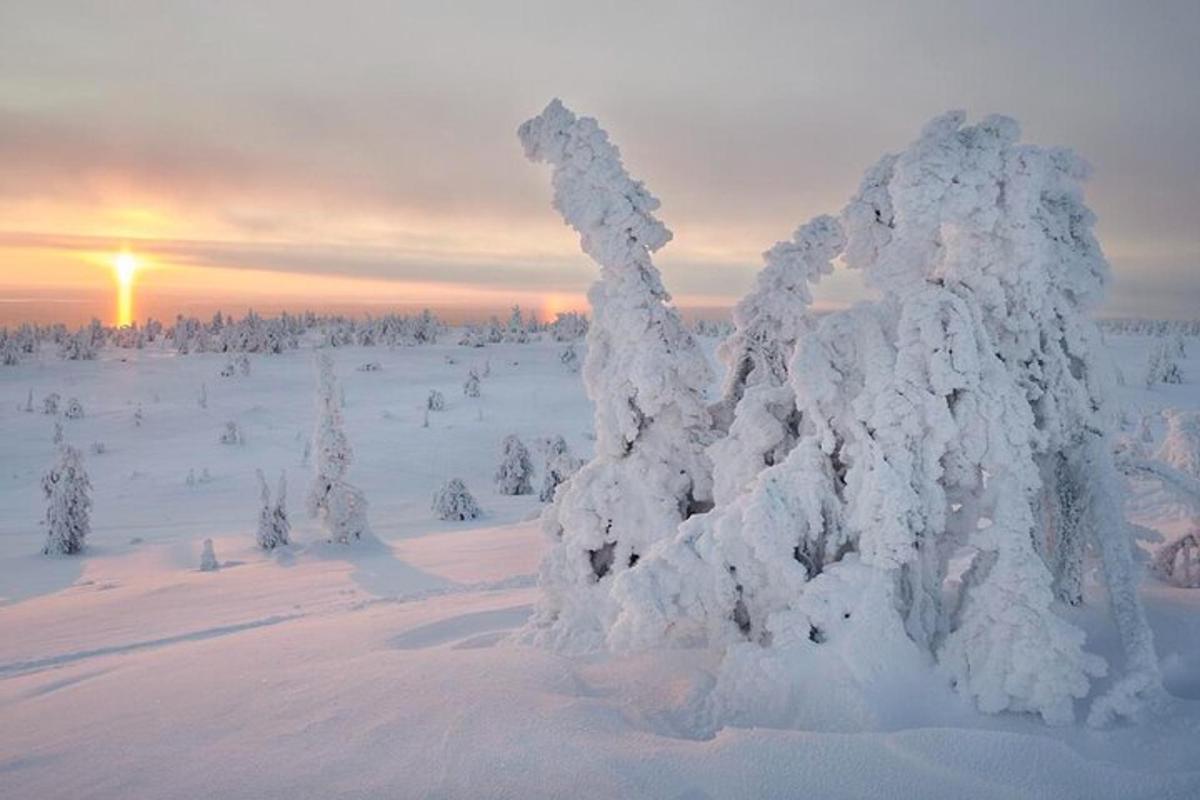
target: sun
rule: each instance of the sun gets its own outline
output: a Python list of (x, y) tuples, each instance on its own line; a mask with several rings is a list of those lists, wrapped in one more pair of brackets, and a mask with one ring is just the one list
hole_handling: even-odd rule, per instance
[(127, 250), (123, 251), (115, 256), (113, 263), (117, 280), (117, 299), (116, 320), (117, 326), (127, 326), (133, 323), (133, 289), (136, 272), (138, 268), (138, 262), (134, 255)]
[(117, 255), (114, 261), (118, 282), (123, 286), (131, 285), (138, 265), (137, 260), (133, 254), (127, 251), (124, 251)]

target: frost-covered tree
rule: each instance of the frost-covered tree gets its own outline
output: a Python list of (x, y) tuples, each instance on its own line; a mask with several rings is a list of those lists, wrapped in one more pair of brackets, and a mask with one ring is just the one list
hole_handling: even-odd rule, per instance
[(844, 247), (844, 236), (838, 220), (822, 215), (799, 227), (790, 241), (779, 242), (764, 254), (765, 265), (757, 277), (755, 287), (734, 309), (735, 332), (718, 348), (718, 355), (728, 368), (722, 400), (713, 407), (714, 419), (719, 429), (729, 434), (715, 441), (709, 450), (714, 467), (714, 498), (718, 504), (731, 500), (757, 474), (766, 467), (782, 461), (798, 438), (800, 423), (793, 393), (788, 383), (788, 363), (801, 336), (812, 329), (808, 309), (812, 301), (810, 285), (832, 271), (832, 261)]
[(1183, 384), (1183, 374), (1177, 360), (1178, 354), (1177, 347), (1169, 340), (1161, 336), (1153, 345), (1149, 354), (1147, 362), (1145, 381), (1147, 388), (1152, 388), (1159, 384)]
[(463, 385), (463, 394), (468, 397), (477, 398), (481, 396), (480, 383), (480, 378), (474, 369), (471, 369), (466, 380)]
[(1160, 548), (1155, 554), (1153, 562), (1154, 571), (1166, 581), (1182, 588), (1200, 588), (1200, 528), (1189, 532)]
[(223, 429), (219, 438), (220, 443), (228, 445), (240, 445), (244, 443), (244, 438), (241, 430), (235, 421), (227, 421)]
[(62, 415), (67, 419), (75, 420), (82, 419), (85, 415), (83, 407), (81, 403), (78, 399), (73, 397), (68, 402)]
[(213, 543), (211, 538), (206, 538), (203, 542), (199, 569), (206, 572), (218, 570), (220, 565), (215, 554)]
[(504, 333), (504, 341), (511, 343), (524, 343), (528, 342), (528, 328), (519, 305), (514, 305), (512, 309), (508, 323)]
[(464, 521), (478, 518), (483, 513), (461, 479), (454, 478), (448, 481), (435, 492), (432, 502), (432, 509), (439, 520), (450, 521)]
[(435, 389), (431, 390), (427, 398), (426, 407), (426, 411), (441, 411), (445, 409), (445, 399), (443, 393)]
[(25, 413), (33, 413), (34, 409), (33, 390), (29, 389), (26, 401), (22, 409)]
[(201, 409), (207, 409), (208, 405), (208, 395), (206, 383), (202, 383), (200, 389), (198, 397), (198, 404)]
[(554, 340), (560, 342), (571, 342), (585, 337), (588, 327), (588, 321), (585, 316), (576, 312), (561, 312), (556, 315), (555, 321), (550, 324), (549, 329), (551, 335)]
[(309, 492), (307, 506), (309, 515), (321, 520), (334, 541), (345, 544), (369, 534), (367, 517), (368, 502), (361, 491), (346, 481), (346, 474), (352, 460), (352, 450), (344, 431), (338, 383), (334, 374), (332, 357), (327, 353), (322, 351), (316, 358), (318, 378), (317, 399), (317, 422), (311, 446), (316, 455), (314, 479)]
[(1026, 435), (1041, 479), (1034, 487), (1035, 542), (1042, 561), (1052, 573), (1055, 597), (1069, 603), (1081, 602), (1082, 561), (1089, 538), (1100, 556), (1116, 622), (1126, 648), (1126, 675), (1092, 711), (1093, 722), (1114, 713), (1132, 713), (1139, 700), (1157, 694), (1159, 678), (1150, 635), (1137, 595), (1131, 549), (1112, 462), (1112, 368), (1090, 314), (1103, 298), (1109, 269), (1092, 231), (1094, 217), (1081, 198), (1088, 167), (1069, 150), (1020, 144), (1018, 125), (1006, 117), (988, 117), (975, 126), (964, 126), (964, 115), (955, 111), (931, 121), (915, 144), (897, 157), (881, 160), (847, 211), (849, 238), (847, 262), (864, 269), (875, 284), (900, 285), (919, 278), (939, 282), (979, 307), (983, 329), (1010, 378), (1023, 392), (1034, 423)]
[(48, 504), (45, 518), (47, 529), (47, 540), (42, 553), (49, 555), (66, 555), (80, 552), (90, 531), (91, 485), (83, 464), (81, 453), (73, 447), (63, 446), (59, 451), (57, 463), (43, 476), (42, 489)]
[(565, 482), (582, 466), (582, 462), (573, 456), (565, 439), (561, 436), (556, 436), (545, 441), (541, 448), (544, 454), (543, 477), (539, 495), (540, 502), (548, 503), (553, 501), (558, 486)]
[(97, 338), (95, 326), (81, 329), (75, 334), (64, 339), (60, 347), (59, 354), (61, 358), (69, 360), (95, 360), (98, 354), (97, 349), (100, 342)]
[(270, 489), (261, 470), (255, 470), (260, 488), (261, 504), (256, 539), (259, 548), (270, 551), (279, 546), (289, 544), (290, 526), (286, 508), (286, 473), (281, 473), (275, 498), (272, 500)]
[[(717, 692), (745, 689), (786, 708), (786, 691), (803, 691), (806, 674), (825, 674), (846, 658), (848, 642), (872, 643), (858, 669), (883, 669), (932, 657), (984, 711), (1035, 711), (1051, 722), (1065, 722), (1104, 662), (1083, 650), (1083, 633), (1057, 613), (1058, 600), (1076, 601), (1086, 534), (1100, 557), (1114, 617), (1126, 649), (1125, 675), (1092, 707), (1091, 722), (1132, 715), (1160, 691), (1151, 637), (1136, 594), (1135, 573), (1111, 456), (1109, 411), (1110, 374), (1089, 312), (1102, 295), (1108, 268), (1091, 232), (1092, 216), (1082, 201), (1083, 164), (1068, 152), (1019, 144), (1016, 123), (997, 116), (966, 128), (961, 114), (935, 119), (909, 149), (872, 167), (842, 218), (848, 238), (844, 257), (882, 294), (879, 302), (829, 316), (799, 339), (788, 375), (799, 416), (796, 445), (782, 462), (761, 471), (736, 495), (681, 526), (678, 536), (656, 548), (612, 588), (622, 610), (607, 635), (614, 645), (704, 641), (726, 649)], [(949, 558), (965, 549), (971, 565), (959, 584), (946, 583)]]
[(1157, 458), (1174, 468), (1194, 478), (1200, 479), (1200, 413), (1192, 411), (1170, 410), (1165, 413), (1167, 426), (1166, 435), (1156, 454)]
[(532, 493), (533, 464), (528, 450), (516, 434), (509, 434), (503, 441), (501, 449), (501, 459), (494, 476), (494, 482), (498, 493), (505, 495), (522, 495)]
[(542, 565), (543, 600), (532, 623), (533, 637), (577, 649), (599, 646), (616, 609), (608, 596), (613, 577), (632, 566), (656, 541), (672, 535), (680, 522), (711, 504), (711, 468), (704, 450), (711, 440), (711, 421), (703, 394), (711, 376), (703, 354), (673, 307), (650, 256), (669, 241), (672, 234), (653, 214), (660, 202), (626, 172), (618, 151), (594, 119), (575, 115), (554, 99), (540, 115), (522, 124), (518, 133), (528, 159), (551, 165), (555, 207), (580, 235), (582, 249), (601, 266), (600, 278), (588, 292), (592, 310), (583, 375), (586, 390), (595, 405), (596, 456), (559, 491), (546, 523), (556, 544)]
[(559, 358), (560, 363), (566, 368), (568, 372), (574, 373), (579, 371), (579, 359), (576, 349), (572, 344), (561, 351)]
[(59, 413), (60, 397), (59, 393), (52, 392), (43, 398), (42, 413), (46, 415), (56, 415)]

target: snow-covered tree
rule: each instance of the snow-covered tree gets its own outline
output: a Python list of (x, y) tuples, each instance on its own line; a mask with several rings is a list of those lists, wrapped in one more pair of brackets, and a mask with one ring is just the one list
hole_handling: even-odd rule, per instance
[(256, 539), (259, 548), (270, 551), (279, 546), (289, 544), (290, 526), (286, 508), (286, 473), (281, 472), (276, 495), (273, 502), (270, 489), (261, 470), (257, 470), (256, 474), (260, 488), (261, 504)]
[(463, 385), (463, 394), (468, 397), (477, 398), (481, 396), (480, 385), (480, 380), (479, 376), (474, 369), (471, 369), (466, 380)]
[(240, 428), (235, 421), (227, 421), (223, 429), (219, 438), (220, 443), (228, 445), (240, 445), (244, 443), (244, 438)]
[(1168, 410), (1165, 414), (1167, 426), (1166, 435), (1156, 454), (1157, 458), (1174, 468), (1200, 480), (1200, 412), (1177, 410)]
[(519, 305), (514, 305), (511, 312), (510, 317), (504, 332), (504, 341), (511, 343), (526, 343), (528, 340), (528, 328)]
[(335, 542), (348, 543), (369, 533), (367, 517), (367, 500), (361, 491), (346, 481), (346, 474), (352, 459), (352, 450), (343, 428), (339, 388), (333, 369), (333, 360), (327, 352), (320, 352), (317, 357), (318, 386), (317, 395), (317, 423), (313, 438), (313, 450), (316, 454), (314, 479), (310, 489), (307, 506), (310, 516), (320, 519)]
[(501, 459), (494, 477), (497, 492), (504, 495), (520, 495), (532, 493), (533, 464), (528, 450), (516, 434), (509, 434), (503, 441), (501, 451)]
[(63, 359), (72, 360), (94, 360), (97, 356), (97, 348), (100, 343), (97, 339), (95, 327), (81, 328), (77, 333), (66, 338), (61, 344), (59, 354)]
[(600, 278), (589, 291), (592, 313), (584, 372), (585, 389), (595, 405), (596, 456), (559, 491), (546, 522), (556, 544), (541, 568), (544, 597), (532, 623), (533, 637), (577, 649), (598, 647), (616, 609), (608, 595), (613, 577), (633, 565), (655, 541), (671, 536), (680, 522), (711, 504), (711, 468), (704, 450), (711, 440), (711, 422), (703, 393), (711, 378), (707, 362), (671, 303), (650, 255), (671, 240), (671, 233), (653, 214), (660, 203), (624, 170), (618, 150), (593, 118), (578, 118), (555, 99), (540, 115), (522, 124), (518, 133), (528, 159), (551, 165), (555, 207), (580, 235), (582, 249), (601, 266)]
[(426, 405), (426, 410), (431, 411), (441, 411), (445, 409), (445, 399), (443, 393), (435, 389), (428, 394)]
[(1200, 588), (1200, 528), (1189, 532), (1162, 547), (1155, 553), (1153, 564), (1155, 572), (1166, 581), (1182, 588)]
[(44, 554), (55, 555), (75, 554), (81, 551), (90, 532), (91, 484), (83, 464), (81, 452), (70, 446), (60, 447), (57, 463), (43, 476), (42, 489), (48, 503), (45, 519), (47, 528), (47, 540), (43, 550)]
[(579, 359), (576, 349), (573, 345), (569, 345), (561, 351), (559, 358), (560, 363), (566, 368), (568, 372), (574, 373), (579, 371)]
[(754, 289), (734, 308), (735, 332), (718, 348), (718, 355), (727, 366), (727, 376), (722, 400), (713, 407), (716, 426), (729, 434), (715, 441), (709, 450), (714, 467), (714, 498), (718, 504), (731, 500), (757, 474), (766, 467), (782, 461), (798, 438), (800, 423), (793, 393), (787, 382), (788, 363), (801, 336), (812, 329), (808, 309), (812, 301), (810, 285), (832, 271), (832, 261), (845, 246), (841, 225), (830, 216), (820, 216), (799, 227), (790, 241), (779, 242), (764, 254), (765, 265), (758, 275)]
[[(1152, 640), (1136, 594), (1134, 567), (1111, 456), (1109, 412), (1110, 374), (1088, 313), (1101, 296), (1108, 268), (1091, 233), (1092, 216), (1082, 202), (1083, 165), (1069, 152), (1018, 144), (1016, 123), (997, 116), (966, 128), (961, 114), (935, 119), (909, 149), (872, 167), (844, 214), (847, 259), (882, 296), (879, 302), (827, 316), (799, 337), (786, 379), (795, 395), (796, 444), (785, 457), (722, 498), (712, 512), (684, 522), (675, 538), (658, 545), (612, 586), (621, 611), (607, 632), (609, 644), (641, 646), (664, 640), (705, 641), (726, 650), (717, 693), (758, 686), (759, 701), (788, 707), (780, 691), (803, 691), (805, 675), (825, 673), (846, 658), (847, 641), (873, 644), (859, 670), (883, 669), (932, 657), (984, 711), (1035, 711), (1051, 722), (1066, 721), (1104, 662), (1083, 650), (1083, 633), (1057, 613), (1056, 601), (1076, 599), (1086, 533), (1100, 556), (1115, 621), (1126, 649), (1126, 672), (1092, 708), (1091, 722), (1133, 715), (1160, 691)], [(949, 558), (965, 549), (973, 558), (960, 584), (946, 584)]]
[(46, 415), (56, 415), (59, 413), (60, 397), (59, 393), (52, 392), (43, 398), (42, 413)]
[(206, 383), (202, 383), (200, 389), (198, 397), (198, 404), (201, 409), (207, 409), (208, 405), (208, 395)]
[(478, 518), (483, 513), (461, 479), (454, 478), (448, 481), (439, 489), (435, 492), (432, 502), (432, 509), (439, 520), (450, 521), (464, 521)]
[(561, 436), (556, 436), (545, 441), (541, 448), (544, 456), (543, 477), (539, 495), (541, 502), (548, 503), (553, 501), (558, 486), (565, 482), (582, 466), (582, 462), (573, 456), (565, 439)]
[(34, 413), (33, 389), (29, 389), (26, 401), (21, 410), (26, 413)]
[(220, 565), (215, 554), (213, 543), (211, 538), (206, 538), (203, 542), (199, 569), (202, 571), (217, 571)]
[(571, 342), (585, 337), (588, 327), (588, 321), (585, 316), (576, 312), (560, 312), (549, 326), (551, 337), (557, 342)]
[(82, 419), (85, 415), (84, 408), (77, 398), (71, 397), (68, 402), (62, 415), (67, 419), (75, 420)]
[(1153, 345), (1149, 354), (1147, 362), (1145, 381), (1147, 388), (1152, 388), (1159, 384), (1183, 384), (1183, 374), (1177, 360), (1177, 349), (1172, 342), (1164, 337), (1160, 337)]

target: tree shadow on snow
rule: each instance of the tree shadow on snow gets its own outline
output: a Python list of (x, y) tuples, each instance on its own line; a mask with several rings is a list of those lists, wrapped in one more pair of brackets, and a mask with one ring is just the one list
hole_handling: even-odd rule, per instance
[(396, 557), (390, 546), (374, 536), (368, 536), (348, 544), (323, 541), (307, 545), (305, 552), (317, 558), (346, 561), (354, 565), (355, 569), (351, 576), (361, 589), (379, 598), (405, 597), (425, 592), (445, 589), (453, 585), (450, 581), (425, 572)]
[(73, 585), (80, 579), (90, 552), (86, 550), (82, 555), (64, 556), (47, 556), (39, 554), (30, 554), (0, 558), (0, 606), (15, 604), (37, 597), (55, 593)]

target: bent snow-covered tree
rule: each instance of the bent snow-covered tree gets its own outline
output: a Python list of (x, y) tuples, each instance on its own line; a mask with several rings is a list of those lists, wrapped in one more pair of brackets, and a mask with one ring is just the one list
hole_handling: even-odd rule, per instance
[(798, 341), (813, 325), (808, 311), (812, 301), (810, 285), (832, 271), (832, 261), (845, 246), (841, 225), (833, 217), (821, 216), (799, 227), (790, 241), (779, 242), (764, 254), (765, 267), (758, 273), (754, 290), (739, 302), (732, 313), (736, 331), (719, 347), (718, 354), (728, 370), (722, 399), (712, 409), (717, 430), (728, 434), (711, 444), (710, 455), (714, 468), (714, 500), (718, 505), (733, 499), (759, 471), (783, 460), (798, 438), (800, 423), (793, 393), (787, 381), (789, 361)]
[[(666, 639), (709, 642), (727, 650), (717, 687), (754, 687), (788, 705), (776, 690), (802, 691), (804, 676), (829, 670), (851, 640), (874, 643), (858, 653), (882, 660), (880, 667), (914, 649), (938, 660), (962, 691), (986, 711), (1032, 711), (1055, 723), (1067, 720), (1104, 662), (1083, 650), (1083, 633), (1056, 613), (1056, 601), (1078, 602), (1085, 543), (1095, 544), (1126, 653), (1126, 674), (1092, 707), (1092, 722), (1136, 713), (1160, 686), (1149, 631), (1136, 595), (1130, 539), (1125, 529), (1109, 442), (1110, 375), (1088, 312), (1102, 293), (1107, 271), (1081, 197), (1082, 163), (1067, 151), (1019, 144), (1016, 123), (997, 116), (970, 127), (955, 112), (935, 119), (909, 149), (872, 167), (845, 213), (846, 261), (883, 295), (880, 301), (826, 317), (796, 346), (789, 374), (799, 416), (798, 442), (782, 463), (763, 469), (743, 491), (682, 526), (678, 537), (655, 548), (613, 588), (621, 611), (609, 633), (610, 644), (647, 645)], [(962, 582), (946, 585), (949, 558), (963, 553), (971, 558)]]
[(47, 528), (47, 540), (42, 553), (49, 555), (66, 555), (80, 552), (90, 531), (91, 484), (82, 462), (82, 455), (75, 447), (64, 446), (60, 449), (57, 462), (43, 477), (42, 488), (48, 503), (45, 519)]
[(650, 255), (671, 240), (671, 233), (653, 214), (660, 202), (626, 172), (617, 150), (595, 119), (577, 116), (554, 99), (540, 115), (520, 125), (519, 137), (528, 159), (551, 165), (555, 207), (580, 235), (582, 249), (600, 266), (600, 278), (589, 291), (592, 314), (583, 373), (585, 388), (595, 407), (596, 456), (557, 492), (555, 504), (547, 513), (547, 526), (556, 543), (541, 568), (544, 597), (531, 624), (534, 638), (576, 650), (600, 646), (614, 610), (608, 594), (613, 578), (637, 562), (655, 541), (672, 536), (681, 521), (711, 505), (711, 468), (704, 449), (711, 441), (711, 422), (703, 391), (711, 380), (708, 364), (671, 302)]

